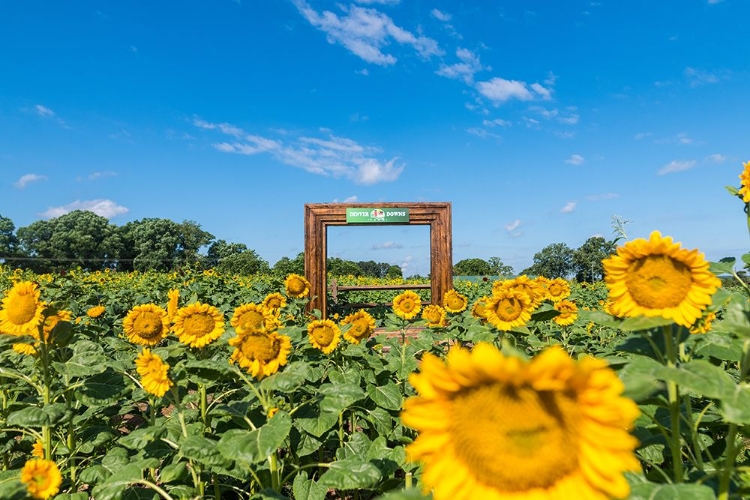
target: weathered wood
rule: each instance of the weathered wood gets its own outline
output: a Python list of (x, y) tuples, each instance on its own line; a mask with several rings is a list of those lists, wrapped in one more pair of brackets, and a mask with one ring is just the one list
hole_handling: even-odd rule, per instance
[(326, 290), (327, 230), (328, 226), (356, 225), (370, 225), (368, 224), (346, 224), (346, 208), (409, 208), (409, 223), (387, 223), (378, 225), (430, 225), (430, 248), (431, 304), (442, 304), (444, 294), (453, 287), (452, 276), (452, 241), (451, 202), (386, 202), (382, 203), (329, 203), (305, 204), (304, 210), (305, 264), (305, 275), (311, 285), (311, 296), (308, 309), (320, 309), (323, 317), (327, 317)]

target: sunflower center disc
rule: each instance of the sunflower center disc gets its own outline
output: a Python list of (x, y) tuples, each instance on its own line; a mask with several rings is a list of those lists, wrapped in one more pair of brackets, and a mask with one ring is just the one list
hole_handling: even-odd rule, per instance
[(149, 312), (145, 312), (138, 315), (135, 319), (133, 323), (134, 330), (137, 335), (145, 339), (150, 339), (159, 336), (162, 330), (162, 325), (161, 318), (155, 314)]
[(19, 294), (14, 297), (7, 308), (7, 318), (13, 323), (17, 325), (23, 325), (31, 321), (35, 316), (37, 308), (37, 302), (34, 296), (30, 294)]
[(365, 335), (367, 331), (365, 324), (361, 321), (355, 321), (350, 328), (349, 335), (357, 339), (359, 339)]
[(644, 307), (656, 309), (676, 307), (686, 298), (692, 285), (692, 277), (690, 268), (683, 263), (663, 255), (645, 257), (633, 262), (627, 272), (626, 285), (634, 301)]
[(317, 343), (321, 346), (329, 346), (333, 340), (334, 336), (334, 332), (329, 326), (323, 326), (313, 329), (312, 336)]
[(212, 332), (215, 326), (215, 319), (210, 315), (202, 313), (193, 314), (185, 318), (184, 323), (184, 330), (186, 334), (198, 338), (202, 337)]
[(276, 358), (280, 351), (280, 343), (276, 340), (266, 335), (249, 335), (243, 340), (241, 349), (244, 356), (251, 360), (257, 360), (266, 363)]
[(578, 468), (578, 437), (575, 423), (580, 415), (574, 400), (559, 391), (537, 391), (530, 388), (519, 388), (509, 387), (504, 384), (489, 384), (464, 391), (454, 400), (451, 409), (450, 433), (453, 437), (454, 454), (480, 482), (502, 491), (514, 492), (527, 491), (532, 488), (548, 488)]
[(505, 322), (511, 322), (517, 319), (521, 315), (523, 308), (519, 300), (511, 297), (500, 300), (495, 308), (495, 313), (499, 319)]
[(295, 279), (296, 280), (291, 280), (288, 285), (289, 291), (293, 294), (298, 294), (302, 293), (305, 289), (305, 285), (301, 280)]
[(240, 321), (239, 322), (242, 328), (250, 331), (255, 330), (259, 330), (263, 328), (264, 322), (264, 317), (260, 312), (256, 311), (248, 311), (240, 317)]

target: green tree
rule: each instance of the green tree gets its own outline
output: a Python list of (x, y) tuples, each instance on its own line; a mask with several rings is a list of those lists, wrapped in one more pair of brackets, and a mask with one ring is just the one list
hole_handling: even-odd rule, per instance
[(272, 269), (273, 274), (282, 278), (292, 274), (304, 275), (305, 268), (304, 259), (304, 252), (300, 252), (293, 260), (285, 256), (275, 263)]
[(390, 265), (386, 273), (386, 278), (402, 278), (403, 276), (403, 271), (400, 266), (394, 265)]
[(124, 266), (125, 269), (129, 268), (140, 271), (154, 270), (161, 271), (170, 271), (176, 268), (180, 263), (178, 256), (178, 252), (181, 247), (182, 237), (181, 225), (168, 219), (156, 218), (146, 218), (141, 220), (128, 223), (122, 227), (123, 239), (128, 247), (127, 254), (133, 263), (128, 266)]
[(491, 270), (490, 274), (498, 276), (507, 277), (513, 276), (514, 274), (512, 266), (506, 265), (503, 262), (499, 257), (490, 257), (487, 262)]
[(352, 261), (334, 257), (327, 259), (327, 273), (337, 276), (345, 276), (350, 275), (359, 276), (363, 275), (362, 271), (357, 264)]
[(205, 266), (209, 268), (217, 268), (221, 261), (231, 256), (239, 254), (248, 250), (248, 247), (243, 243), (229, 243), (222, 239), (212, 242), (207, 251), (207, 255), (204, 259)]
[(185, 220), (179, 224), (180, 234), (179, 244), (176, 253), (177, 261), (186, 264), (196, 263), (200, 261), (201, 257), (199, 253), (202, 248), (209, 245), (214, 239), (213, 235), (201, 229), (200, 225), (193, 221)]
[(460, 261), (453, 266), (453, 276), (483, 276), (492, 274), (492, 269), (488, 263), (482, 259), (478, 258), (471, 258), (467, 259), (464, 259)]
[(616, 250), (616, 246), (615, 242), (609, 241), (600, 236), (596, 236), (590, 238), (577, 249), (573, 253), (573, 266), (576, 280), (580, 282), (594, 282), (603, 279), (604, 275), (602, 260), (610, 256)]
[[(18, 240), (15, 231), (15, 225), (11, 219), (0, 215), (0, 260), (15, 257), (17, 257), (18, 247)], [(11, 261), (12, 266), (16, 264)]]
[(574, 272), (573, 257), (573, 251), (566, 243), (555, 243), (549, 245), (534, 255), (532, 266), (524, 270), (521, 274), (527, 274), (533, 276), (544, 276), (551, 279), (558, 278), (567, 278)]

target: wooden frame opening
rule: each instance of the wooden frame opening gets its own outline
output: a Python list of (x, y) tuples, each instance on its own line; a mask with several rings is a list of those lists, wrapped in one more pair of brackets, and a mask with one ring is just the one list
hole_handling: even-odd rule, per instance
[(452, 241), (451, 202), (385, 202), (383, 203), (332, 203), (304, 204), (304, 226), (305, 248), (304, 255), (305, 275), (311, 285), (309, 309), (320, 309), (323, 318), (327, 318), (327, 291), (326, 287), (327, 277), (326, 267), (327, 259), (327, 226), (362, 225), (369, 224), (347, 223), (347, 208), (368, 208), (373, 209), (404, 208), (409, 210), (409, 222), (379, 223), (381, 225), (430, 225), (430, 275), (431, 303), (440, 305), (446, 292), (453, 288), (452, 273)]

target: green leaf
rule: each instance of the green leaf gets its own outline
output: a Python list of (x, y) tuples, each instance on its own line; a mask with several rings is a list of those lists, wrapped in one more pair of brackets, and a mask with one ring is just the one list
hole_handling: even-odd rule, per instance
[(184, 457), (209, 466), (219, 466), (227, 468), (231, 466), (232, 457), (227, 457), (221, 454), (217, 448), (217, 442), (201, 436), (195, 435), (191, 435), (179, 442), (180, 446), (179, 451)]
[(367, 385), (367, 393), (374, 402), (381, 407), (390, 410), (400, 410), (402, 405), (402, 395), (399, 387), (394, 382), (390, 382), (383, 386)]
[(126, 387), (124, 376), (108, 367), (104, 372), (85, 378), (82, 386), (77, 389), (75, 393), (77, 398), (81, 400), (84, 404), (89, 404), (94, 406), (98, 406), (104, 402), (113, 402), (125, 391)]
[(673, 320), (660, 317), (653, 317), (640, 316), (636, 317), (625, 319), (616, 327), (623, 331), (636, 331), (647, 330), (673, 324)]
[(743, 254), (741, 257), (742, 260), (745, 264), (750, 265), (750, 253), (745, 253), (747, 254)]
[(197, 383), (205, 383), (224, 380), (231, 378), (233, 371), (230, 365), (224, 361), (223, 363), (215, 360), (206, 359), (202, 360), (190, 360), (185, 363), (185, 368), (192, 380)]
[(125, 447), (134, 450), (140, 450), (146, 447), (150, 443), (161, 438), (167, 434), (167, 429), (164, 427), (146, 427), (133, 430), (133, 431), (128, 434), (120, 438), (118, 442)]
[(324, 384), (318, 388), (317, 392), (324, 396), (320, 404), (321, 412), (325, 412), (338, 414), (365, 396), (364, 392), (359, 385), (349, 384)]
[(295, 476), (292, 487), (293, 489), (293, 496), (295, 500), (325, 500), (328, 489), (311, 480), (305, 471), (301, 471)]
[(352, 490), (366, 488), (370, 488), (376, 485), (381, 478), (381, 474), (378, 468), (370, 462), (352, 458), (331, 463), (327, 471), (322, 474), (318, 482), (322, 486), (346, 490)]
[(312, 373), (309, 364), (305, 362), (295, 362), (288, 365), (281, 371), (266, 378), (261, 381), (260, 386), (265, 390), (277, 390), (286, 393), (292, 392), (302, 386), (306, 380), (310, 380)]
[(15, 411), (8, 416), (7, 421), (8, 426), (15, 427), (32, 427), (53, 426), (62, 421), (66, 414), (67, 410), (66, 405), (61, 403), (53, 403), (41, 407), (29, 406), (17, 411)]
[(117, 472), (113, 474), (104, 482), (94, 487), (92, 491), (92, 497), (98, 500), (121, 500), (125, 491), (133, 482), (142, 480), (142, 468), (140, 464), (134, 463), (123, 465)]
[(731, 333), (743, 337), (750, 337), (750, 305), (747, 300), (742, 294), (733, 294), (732, 299), (724, 310), (723, 319), (712, 324), (712, 331), (717, 332), (724, 332)]
[(710, 262), (709, 269), (712, 273), (719, 275), (724, 274), (733, 274), (736, 260), (732, 257), (728, 257), (719, 260), (718, 262)]
[(288, 436), (291, 429), (291, 419), (288, 413), (279, 410), (264, 426), (252, 431), (248, 431), (237, 429), (232, 429), (225, 432), (217, 444), (217, 449), (224, 457), (241, 462), (246, 465), (252, 465), (261, 462), (282, 446)]
[(402, 490), (389, 492), (381, 496), (376, 497), (376, 500), (416, 500), (433, 499), (431, 494), (424, 496), (419, 488), (412, 488), (410, 489), (404, 489)]
[(178, 462), (167, 465), (160, 469), (159, 480), (164, 483), (177, 482), (184, 480), (188, 475), (188, 470), (185, 462)]
[(305, 405), (295, 415), (295, 424), (300, 428), (315, 437), (321, 437), (327, 431), (333, 427), (338, 421), (338, 412), (322, 412), (318, 406), (310, 405)]
[(657, 483), (643, 483), (632, 486), (630, 500), (714, 500), (716, 497), (712, 489), (707, 486), (695, 484), (682, 484), (672, 485)]

